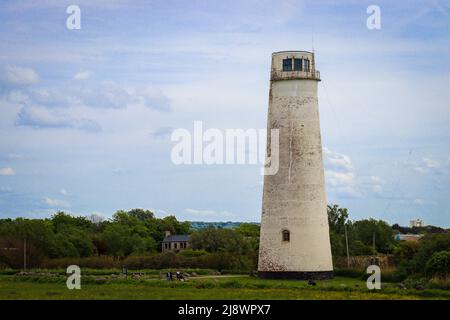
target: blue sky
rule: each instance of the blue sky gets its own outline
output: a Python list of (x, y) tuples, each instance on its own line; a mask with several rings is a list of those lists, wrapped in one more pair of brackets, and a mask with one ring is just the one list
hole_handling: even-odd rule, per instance
[[(372, 217), (406, 225), (410, 219), (419, 218), (430, 224), (450, 227), (450, 29), (450, 5), (448, 1), (163, 1), (1, 1), (0, 6), (0, 217), (45, 217), (60, 209), (74, 214), (111, 216), (116, 210), (138, 207), (154, 210), (158, 216), (173, 214), (183, 220), (207, 220), (260, 221), (262, 181), (258, 165), (175, 166), (170, 159), (171, 148), (170, 132), (177, 127), (192, 130), (194, 120), (202, 120), (206, 128), (266, 128), (271, 52), (285, 50), (311, 50), (313, 41), (317, 68), (321, 71), (322, 81), (319, 85), (319, 101), (328, 201), (350, 208), (351, 218), (358, 219)], [(81, 30), (68, 30), (66, 9), (71, 3), (81, 7)], [(366, 8), (373, 3), (381, 8), (381, 30), (368, 30)]]

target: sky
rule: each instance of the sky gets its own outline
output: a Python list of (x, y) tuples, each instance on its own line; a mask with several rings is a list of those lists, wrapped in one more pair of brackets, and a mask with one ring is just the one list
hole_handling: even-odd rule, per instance
[[(176, 165), (171, 160), (171, 134), (177, 127), (193, 131), (194, 121), (202, 121), (204, 128), (266, 129), (271, 53), (286, 50), (314, 50), (322, 80), (319, 84), (319, 106), (328, 202), (348, 208), (352, 219), (373, 218), (406, 225), (414, 218), (424, 219), (425, 223), (450, 228), (450, 3), (446, 1), (255, 1), (124, 1), (51, 0), (39, 1), (7, 0), (0, 3), (0, 218), (15, 217), (42, 218), (61, 210), (76, 215), (98, 215), (109, 217), (119, 209), (143, 208), (153, 210), (159, 218), (173, 213), (181, 220), (226, 221), (260, 221), (263, 181), (260, 164), (230, 165)], [(81, 29), (67, 29), (67, 7), (73, 4), (80, 6)], [(366, 23), (370, 4), (380, 7), (381, 29), (369, 29)]]

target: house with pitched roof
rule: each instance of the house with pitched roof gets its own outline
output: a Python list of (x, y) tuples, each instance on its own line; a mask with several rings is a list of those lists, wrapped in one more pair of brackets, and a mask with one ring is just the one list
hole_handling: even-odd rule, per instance
[(189, 248), (189, 235), (185, 234), (175, 235), (171, 235), (169, 231), (166, 231), (166, 235), (163, 241), (162, 242), (162, 252), (170, 251), (177, 252), (184, 250), (188, 248)]

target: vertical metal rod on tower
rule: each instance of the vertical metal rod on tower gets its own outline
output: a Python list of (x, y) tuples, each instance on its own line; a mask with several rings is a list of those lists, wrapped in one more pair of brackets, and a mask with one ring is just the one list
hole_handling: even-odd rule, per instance
[(350, 264), (349, 249), (348, 240), (347, 229), (346, 224), (344, 224), (345, 234), (346, 244), (347, 260), (347, 267), (350, 268)]

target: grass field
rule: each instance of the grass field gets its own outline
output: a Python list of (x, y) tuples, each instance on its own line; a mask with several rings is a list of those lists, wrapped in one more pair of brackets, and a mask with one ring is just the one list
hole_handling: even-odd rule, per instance
[(265, 280), (243, 275), (212, 275), (205, 272), (197, 277), (191, 277), (185, 282), (174, 281), (168, 282), (161, 278), (161, 271), (148, 271), (138, 279), (125, 279), (119, 276), (106, 275), (99, 277), (100, 271), (92, 271), (83, 276), (80, 290), (68, 290), (65, 283), (66, 277), (59, 272), (46, 275), (18, 276), (10, 274), (0, 275), (0, 299), (86, 299), (90, 300), (103, 299), (196, 299), (204, 300), (209, 299), (391, 299), (450, 299), (450, 290), (430, 290), (400, 289), (394, 284), (384, 283), (381, 290), (371, 291), (367, 289), (364, 281), (357, 279), (341, 277), (337, 277), (331, 280), (318, 281), (316, 286), (308, 285), (306, 281), (283, 280)]

